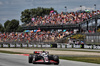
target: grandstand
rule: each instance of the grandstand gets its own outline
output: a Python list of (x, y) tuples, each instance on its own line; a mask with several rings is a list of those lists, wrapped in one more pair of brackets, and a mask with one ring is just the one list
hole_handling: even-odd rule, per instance
[(97, 24), (97, 21), (95, 20), (99, 19), (95, 17), (99, 17), (100, 12), (98, 9), (97, 11), (87, 12), (86, 11), (76, 12), (65, 13), (63, 12), (60, 14), (58, 14), (54, 12), (50, 13), (47, 17), (47, 15), (43, 17), (38, 17), (33, 19), (35, 20), (31, 20), (33, 21), (25, 25), (23, 25), (23, 28), (26, 30), (32, 30), (36, 29), (41, 28), (41, 30), (50, 30), (55, 29), (53, 30), (62, 29), (63, 30), (64, 29), (69, 30), (67, 29), (74, 30), (72, 29), (77, 29), (81, 30), (81, 27), (83, 27), (87, 24), (86, 28), (87, 26), (86, 30), (87, 29), (88, 32), (88, 25), (91, 21), (92, 23), (94, 19), (95, 21), (95, 28)]
[[(58, 14), (54, 12), (50, 13), (50, 14), (43, 17), (38, 17), (33, 20), (30, 23), (22, 25), (24, 30), (29, 30), (29, 32), (13, 33), (14, 32), (10, 33), (0, 33), (0, 42), (24, 42), (28, 43), (39, 42), (57, 42), (58, 39), (58, 41), (60, 40), (75, 34), (84, 32), (85, 33), (90, 30), (90, 28), (89, 24), (93, 22), (94, 20), (95, 24), (92, 25), (95, 26), (91, 29), (95, 28), (95, 32), (94, 30), (95, 33), (97, 29), (97, 20), (100, 19), (100, 12), (98, 9), (97, 11), (87, 12), (84, 11), (80, 12), (74, 12), (66, 13), (62, 12), (61, 14)], [(37, 32), (37, 31), (36, 32), (34, 31), (40, 29), (38, 30), (41, 30)], [(92, 32), (94, 31), (92, 30), (91, 30)]]
[[(77, 33), (81, 32), (79, 33), (85, 32), (83, 33), (92, 32), (96, 32), (97, 28), (97, 20), (98, 20), (100, 16), (100, 12), (98, 9), (97, 11), (87, 12), (84, 11), (80, 12), (74, 12), (66, 13), (62, 12), (61, 14), (49, 13), (51, 14), (47, 16), (47, 15), (42, 18), (39, 18), (38, 16), (38, 20), (35, 20), (31, 22), (28, 24), (27, 23), (25, 27), (25, 25), (22, 27), (26, 30), (34, 30), (39, 28), (43, 31), (44, 30), (45, 31), (50, 30), (48, 31), (52, 31), (52, 29), (55, 30), (59, 30), (59, 29), (63, 31), (63, 30), (74, 31), (76, 29), (79, 31)], [(95, 22), (94, 24), (90, 25), (88, 25), (92, 23)], [(92, 25), (92, 29), (91, 27)]]

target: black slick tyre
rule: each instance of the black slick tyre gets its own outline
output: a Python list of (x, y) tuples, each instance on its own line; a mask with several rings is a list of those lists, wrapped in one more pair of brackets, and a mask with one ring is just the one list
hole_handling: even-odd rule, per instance
[(32, 63), (33, 57), (33, 55), (31, 53), (28, 58), (28, 62), (31, 63)]
[(58, 56), (54, 56), (54, 61), (58, 62), (56, 63), (54, 63), (54, 65), (58, 65), (59, 63), (59, 57)]

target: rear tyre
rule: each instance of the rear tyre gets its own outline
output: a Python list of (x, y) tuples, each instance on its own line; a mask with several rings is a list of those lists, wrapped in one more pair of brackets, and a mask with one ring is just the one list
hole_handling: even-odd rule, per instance
[(53, 55), (49, 55), (48, 58), (49, 56), (49, 60), (54, 60)]
[(31, 63), (32, 63), (33, 57), (33, 55), (31, 53), (28, 58), (28, 62)]

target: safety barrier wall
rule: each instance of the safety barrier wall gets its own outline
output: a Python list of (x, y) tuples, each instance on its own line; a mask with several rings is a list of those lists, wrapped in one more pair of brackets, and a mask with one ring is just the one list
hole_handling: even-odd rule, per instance
[(83, 45), (79, 44), (68, 44), (64, 43), (50, 44), (51, 43), (47, 44), (49, 43), (45, 44), (41, 43), (43, 44), (39, 43), (41, 44), (35, 44), (21, 43), (22, 44), (18, 43), (15, 44), (11, 43), (3, 43), (1, 44), (0, 42), (0, 48), (19, 48), (23, 47), (36, 48), (78, 48), (91, 49), (100, 49), (100, 45), (96, 45), (86, 44)]

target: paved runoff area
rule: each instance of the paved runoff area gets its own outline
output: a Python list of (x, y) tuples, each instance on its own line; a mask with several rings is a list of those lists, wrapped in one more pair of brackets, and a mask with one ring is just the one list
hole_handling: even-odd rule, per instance
[[(72, 56), (70, 55), (74, 56), (72, 55), (77, 56), (100, 56), (100, 50), (96, 50), (88, 49), (69, 49), (70, 51), (57, 50), (53, 50), (49, 49), (50, 50), (44, 50), (47, 51), (48, 51), (50, 55), (51, 54), (61, 55), (65, 55)], [(17, 52), (25, 53), (30, 54), (28, 53), (33, 53), (33, 51), (44, 51), (42, 49), (28, 49), (14, 48), (0, 48), (0, 50), (6, 51)], [(82, 51), (88, 51), (86, 52), (80, 52)], [(92, 52), (91, 52), (89, 51), (94, 51)], [(81, 51), (76, 51), (79, 50)], [(93, 52), (95, 51), (97, 52)]]
[(60, 64), (59, 65), (47, 64), (32, 64), (28, 63), (28, 56), (26, 55), (27, 56), (23, 55), (20, 55), (16, 54), (18, 55), (14, 54), (10, 54), (0, 53), (0, 66), (100, 66), (100, 64), (87, 63), (83, 62), (72, 61), (66, 60), (61, 60), (60, 58)]

